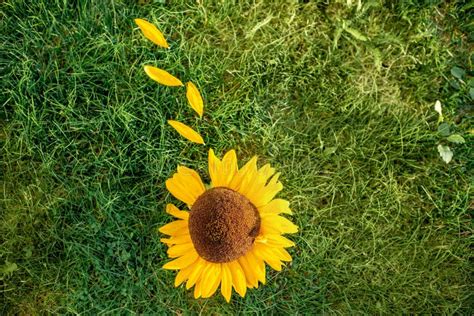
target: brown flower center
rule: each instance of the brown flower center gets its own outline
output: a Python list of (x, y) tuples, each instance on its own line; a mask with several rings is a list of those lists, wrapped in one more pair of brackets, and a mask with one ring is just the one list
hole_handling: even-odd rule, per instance
[(189, 221), (189, 228), (192, 241), (199, 255), (206, 260), (217, 263), (228, 262), (235, 260), (249, 251), (260, 229), (260, 219), (259, 214), (255, 206), (245, 197), (241, 194), (227, 188), (221, 187), (217, 187), (208, 190), (199, 197), (194, 204), (191, 209)]

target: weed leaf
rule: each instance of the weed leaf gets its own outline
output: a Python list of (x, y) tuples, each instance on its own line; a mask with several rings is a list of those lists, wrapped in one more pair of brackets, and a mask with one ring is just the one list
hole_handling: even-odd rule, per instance
[(462, 80), (465, 74), (465, 70), (459, 67), (455, 66), (451, 68), (451, 74), (456, 78)]
[(448, 137), (447, 140), (453, 143), (460, 144), (464, 144), (465, 142), (465, 140), (461, 135), (457, 134), (453, 134)]
[(453, 153), (449, 147), (449, 146), (442, 145), (438, 145), (437, 149), (442, 159), (447, 163), (448, 163), (452, 160), (453, 154)]
[(0, 280), (4, 279), (3, 278), (3, 277), (13, 273), (14, 272), (18, 270), (18, 267), (16, 263), (13, 263), (6, 261), (4, 265), (0, 266), (0, 275), (1, 273)]
[(438, 122), (442, 122), (443, 121), (442, 108), (441, 102), (438, 100), (437, 100), (434, 107), (435, 111), (439, 114), (439, 117)]
[(447, 137), (445, 136), (449, 136), (450, 132), (450, 128), (448, 123), (442, 122), (438, 127), (438, 133), (442, 136)]

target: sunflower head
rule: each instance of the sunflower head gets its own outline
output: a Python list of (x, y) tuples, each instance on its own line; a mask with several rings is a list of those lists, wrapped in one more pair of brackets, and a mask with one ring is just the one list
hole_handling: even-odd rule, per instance
[(189, 225), (190, 236), (198, 254), (203, 258), (209, 261), (218, 263), (227, 262), (237, 259), (249, 251), (260, 229), (260, 217), (256, 208), (247, 198), (231, 189), (224, 187), (210, 188), (200, 196), (192, 207), (190, 214)]
[(186, 281), (186, 289), (194, 287), (194, 298), (212, 296), (220, 285), (222, 295), (230, 302), (232, 287), (243, 297), (247, 288), (256, 288), (260, 282), (265, 283), (265, 263), (277, 271), (281, 270), (283, 262), (291, 261), (291, 257), (285, 249), (295, 245), (281, 234), (297, 232), (297, 227), (280, 214), (284, 213), (291, 214), (288, 201), (274, 198), (283, 187), (274, 169), (267, 164), (258, 170), (255, 156), (239, 170), (235, 151), (229, 151), (221, 161), (216, 157), (211, 149), (209, 153), (209, 170), (211, 181), (210, 189), (206, 189), (199, 176), (194, 170), (180, 166), (172, 178), (166, 180), (166, 186), (172, 195), (187, 204), (190, 211), (181, 211), (171, 204), (167, 204), (167, 212), (179, 219), (162, 227), (159, 231), (171, 237), (161, 240), (169, 246), (168, 255), (175, 260), (164, 265), (165, 269), (180, 270), (176, 276), (175, 287)]

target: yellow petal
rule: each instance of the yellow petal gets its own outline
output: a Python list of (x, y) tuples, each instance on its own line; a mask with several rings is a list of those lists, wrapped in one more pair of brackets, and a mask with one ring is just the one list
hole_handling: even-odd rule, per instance
[(289, 202), (287, 200), (281, 199), (274, 199), (264, 206), (260, 207), (259, 210), (261, 214), (273, 214), (277, 215), (281, 213), (289, 214), (291, 215), (292, 214), (291, 210), (289, 206)]
[(177, 121), (172, 120), (168, 120), (168, 124), (172, 126), (180, 135), (192, 142), (199, 144), (205, 144), (203, 139), (198, 132), (197, 132), (187, 125)]
[(254, 268), (248, 261), (246, 255), (239, 257), (238, 260), (246, 277), (247, 285), (250, 288), (257, 288), (258, 286), (258, 280), (256, 276), (253, 272), (253, 268)]
[(281, 216), (272, 214), (266, 214), (261, 216), (261, 232), (263, 235), (282, 234), (290, 233), (294, 233), (298, 232), (298, 227), (289, 220)]
[(168, 248), (169, 247), (174, 243), (171, 242), (171, 238), (161, 238), (160, 241), (166, 244), (167, 244)]
[(200, 280), (199, 279), (196, 283), (194, 290), (194, 298), (196, 299), (200, 297), (201, 296), (202, 284), (203, 282)]
[(171, 204), (167, 204), (166, 208), (166, 212), (171, 215), (176, 217), (177, 218), (185, 220), (188, 220), (189, 216), (189, 212), (179, 210), (175, 205)]
[(262, 259), (259, 258), (254, 255), (254, 250), (247, 252), (246, 257), (248, 262), (253, 269), (253, 273), (258, 281), (259, 281), (263, 284), (267, 283), (266, 282), (265, 273), (266, 273), (265, 269), (265, 265)]
[(265, 180), (265, 184), (271, 176), (275, 173), (275, 169), (273, 168), (268, 164), (267, 164), (260, 168), (258, 172), (261, 177)]
[(165, 38), (155, 25), (152, 24), (145, 20), (141, 19), (134, 19), (135, 22), (139, 27), (143, 33), (144, 36), (151, 41), (159, 46), (166, 48), (170, 48)]
[(237, 157), (235, 151), (233, 150), (228, 151), (224, 156), (222, 162), (215, 156), (214, 152), (211, 148), (209, 151), (208, 163), (209, 165), (209, 172), (211, 179), (212, 186), (215, 187), (223, 186), (227, 187), (230, 183), (234, 177), (238, 169), (237, 161)]
[(265, 186), (269, 178), (275, 173), (275, 169), (273, 168), (268, 164), (266, 164), (258, 170), (255, 176), (255, 180), (252, 182), (255, 183), (255, 184), (253, 189), (258, 192), (259, 191)]
[(172, 237), (170, 238), (161, 238), (160, 241), (167, 244), (169, 246), (175, 245), (178, 244), (183, 244), (192, 242), (188, 230), (188, 233), (187, 234), (177, 235), (172, 235)]
[(184, 255), (195, 249), (193, 243), (191, 242), (192, 243), (188, 243), (176, 245), (173, 246), (168, 249), (167, 253), (170, 258), (176, 258)]
[(166, 86), (183, 86), (183, 83), (177, 78), (172, 75), (166, 71), (152, 66), (146, 65), (144, 69), (146, 73), (150, 78), (159, 83)]
[(214, 263), (210, 263), (205, 271), (204, 270), (201, 277), (202, 287), (202, 293), (201, 293), (203, 298), (207, 298), (213, 295), (217, 289), (220, 283), (221, 279), (221, 264)]
[[(189, 235), (189, 231), (188, 227), (184, 227), (175, 231), (171, 234), (174, 237), (178, 237), (186, 235)], [(165, 243), (171, 241), (165, 238)], [(159, 229), (158, 230), (159, 232)]]
[(179, 166), (177, 171), (172, 178), (168, 179), (165, 183), (168, 190), (173, 196), (187, 204), (188, 206), (192, 206), (198, 197), (205, 192), (205, 188), (199, 175), (196, 171), (185, 167)]
[(186, 96), (189, 103), (193, 110), (201, 117), (202, 117), (203, 113), (203, 100), (199, 91), (195, 85), (191, 82), (187, 82), (186, 85), (187, 93), (186, 91)]
[(295, 246), (295, 243), (281, 235), (277, 234), (267, 234), (265, 235), (261, 235), (256, 238), (255, 241), (256, 244), (260, 243), (263, 244), (267, 245), (271, 247), (280, 247), (284, 248), (291, 247)]
[[(274, 247), (262, 245), (261, 244), (258, 248), (259, 251), (258, 256), (264, 260), (270, 260), (287, 261), (291, 261), (291, 256), (281, 247)], [(265, 248), (260, 248), (262, 246)]]
[(261, 205), (262, 201), (263, 192), (265, 191), (265, 187), (268, 180), (275, 172), (275, 168), (271, 168), (269, 164), (266, 165), (252, 173), (250, 173), (246, 176), (248, 183), (242, 186), (239, 192), (244, 195), (255, 205)]
[(216, 157), (212, 148), (210, 149), (209, 150), (208, 159), (208, 163), (209, 173), (211, 180), (211, 185), (215, 187), (214, 183), (218, 177), (220, 173), (221, 161)]
[(165, 264), (163, 267), (164, 269), (173, 270), (177, 270), (185, 268), (192, 264), (198, 259), (198, 255), (197, 252), (193, 251), (183, 256)]
[(159, 232), (160, 232), (167, 235), (174, 235), (179, 232), (183, 229), (188, 227), (188, 222), (183, 220), (179, 220), (167, 224), (160, 228), (159, 227)]
[(189, 277), (189, 278), (186, 284), (186, 289), (188, 289), (195, 285), (198, 280), (200, 279), (202, 272), (207, 265), (208, 263), (200, 257), (194, 264), (194, 269)]
[(191, 265), (184, 269), (181, 269), (177, 274), (175, 280), (175, 287), (177, 287), (182, 283), (188, 279), (194, 268), (194, 267), (195, 266)]
[(240, 264), (237, 260), (235, 260), (226, 264), (230, 267), (230, 269), (232, 276), (232, 283), (234, 288), (238, 294), (242, 297), (244, 297), (246, 293), (247, 287), (246, 279), (245, 274)]
[(257, 165), (256, 167), (257, 157), (253, 156), (240, 170), (238, 170), (233, 178), (229, 184), (230, 188), (240, 193), (245, 192), (246, 188), (254, 179), (255, 175), (257, 172)]
[(230, 302), (230, 300), (232, 293), (232, 275), (228, 264), (227, 263), (223, 263), (221, 268), (222, 268), (221, 292), (227, 302)]
[(254, 254), (262, 260), (263, 260), (272, 268), (277, 271), (281, 271), (282, 266), (281, 262), (279, 258), (279, 255), (274, 252), (271, 247), (267, 246), (263, 244), (256, 243), (254, 247)]
[(291, 262), (292, 260), (291, 255), (283, 248), (274, 248), (274, 251), (279, 255), (281, 260)]
[(276, 173), (272, 178), (266, 186), (265, 186), (257, 193), (258, 201), (255, 201), (255, 206), (258, 208), (262, 207), (268, 204), (276, 195), (279, 192), (283, 189), (283, 185), (278, 180), (280, 173)]

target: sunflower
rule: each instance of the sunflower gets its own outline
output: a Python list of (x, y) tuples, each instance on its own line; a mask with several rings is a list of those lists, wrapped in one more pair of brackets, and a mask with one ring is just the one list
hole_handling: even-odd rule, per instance
[(299, 228), (280, 214), (292, 214), (287, 200), (273, 198), (283, 187), (279, 179), (279, 174), (268, 164), (258, 169), (256, 156), (239, 170), (235, 151), (231, 150), (224, 155), (221, 162), (210, 148), (208, 161), (211, 183), (207, 188), (196, 171), (179, 165), (177, 171), (166, 183), (166, 187), (172, 195), (186, 204), (191, 211), (180, 210), (172, 204), (167, 205), (166, 212), (179, 219), (159, 228), (160, 232), (171, 237), (161, 239), (168, 247), (168, 256), (174, 260), (165, 264), (163, 269), (178, 270), (175, 281), (176, 287), (184, 283), (187, 289), (194, 287), (194, 298), (206, 298), (212, 296), (219, 287), (224, 298), (229, 302), (232, 294), (232, 286), (240, 296), (244, 297), (248, 288), (258, 288), (259, 282), (265, 284), (266, 264), (279, 272), (285, 262), (293, 260), (285, 248), (294, 246), (293, 242), (281, 235), (288, 233), (296, 233)]

